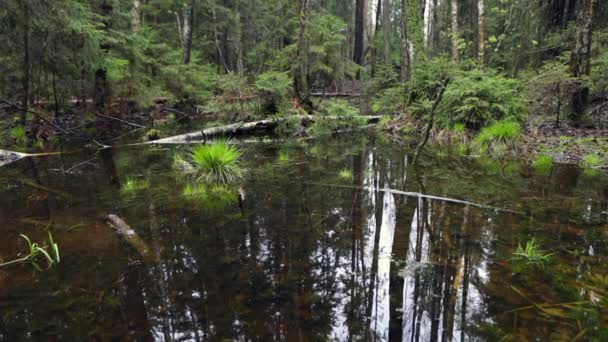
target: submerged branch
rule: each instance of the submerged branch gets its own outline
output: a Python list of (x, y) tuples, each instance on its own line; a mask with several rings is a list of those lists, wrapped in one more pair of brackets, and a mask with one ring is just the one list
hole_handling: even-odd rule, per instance
[(421, 193), (415, 192), (409, 192), (386, 188), (361, 187), (357, 186), (335, 184), (315, 183), (310, 184), (332, 187), (355, 189), (365, 190), (376, 191), (411, 197), (423, 198), (440, 201), (464, 205), (467, 205), (473, 207), (501, 212), (523, 215), (525, 213), (512, 210), (504, 208), (500, 208), (478, 203), (461, 200), (452, 198), (429, 195)]
[(120, 236), (140, 254), (144, 260), (148, 262), (153, 261), (158, 261), (158, 256), (154, 252), (124, 220), (116, 215), (111, 214), (106, 217), (107, 222), (110, 226), (115, 229), (116, 233)]

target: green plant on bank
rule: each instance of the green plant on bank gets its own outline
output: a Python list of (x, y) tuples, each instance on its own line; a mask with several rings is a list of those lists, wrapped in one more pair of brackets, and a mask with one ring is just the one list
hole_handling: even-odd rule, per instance
[(346, 181), (352, 181), (353, 177), (353, 175), (352, 170), (348, 169), (344, 168), (346, 169), (342, 169), (339, 173), (339, 178)]
[(356, 107), (351, 105), (345, 101), (331, 101), (321, 111), (321, 115), (317, 115), (316, 120), (312, 126), (310, 128), (311, 133), (320, 135), (333, 133), (340, 130), (346, 129), (353, 130), (362, 127), (366, 124), (366, 119), (360, 115), (360, 110)]
[[(32, 242), (30, 238), (23, 234), (19, 235), (26, 240), (28, 247), (27, 255), (21, 258), (0, 264), (0, 267), (2, 267), (14, 264), (30, 263), (38, 270), (42, 270), (36, 261), (41, 257), (47, 262), (47, 270), (60, 262), (60, 257), (59, 248), (52, 236), (51, 231), (48, 234), (50, 246), (46, 247), (41, 247), (37, 242)], [(50, 247), (50, 252), (46, 250)]]
[(23, 126), (15, 126), (17, 127), (13, 127), (10, 131), (10, 135), (16, 145), (23, 145), (27, 144), (27, 137), (26, 128)]
[(198, 179), (204, 179), (208, 182), (213, 183), (230, 183), (243, 178), (243, 173), (238, 161), (242, 154), (237, 148), (229, 144), (228, 140), (217, 140), (209, 144), (196, 146), (190, 151), (190, 156), (194, 166), (199, 171), (201, 175)]
[(551, 261), (551, 257), (553, 254), (548, 253), (541, 249), (539, 245), (533, 237), (523, 246), (519, 242), (517, 249), (513, 253), (512, 260), (515, 262), (519, 262), (524, 264), (527, 266), (538, 266), (543, 267)]
[(551, 170), (553, 166), (554, 161), (552, 156), (546, 155), (538, 155), (533, 162), (532, 165), (535, 170), (540, 173), (546, 174), (550, 173)]
[(516, 144), (521, 132), (521, 127), (519, 123), (511, 121), (498, 121), (482, 129), (475, 138), (474, 141), (481, 153), (499, 154), (511, 149), (515, 148)]
[(602, 165), (602, 159), (598, 156), (595, 154), (588, 154), (583, 157), (583, 158), (582, 162), (584, 167), (587, 168), (596, 168)]

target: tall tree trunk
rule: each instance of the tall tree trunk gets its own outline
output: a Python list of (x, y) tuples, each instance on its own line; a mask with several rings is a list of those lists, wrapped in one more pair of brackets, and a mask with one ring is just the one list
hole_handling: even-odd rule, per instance
[(131, 28), (133, 32), (137, 32), (140, 30), (141, 26), (141, 5), (142, 5), (140, 0), (133, 0), (132, 16), (131, 21)]
[(485, 13), (485, 0), (478, 0), (478, 56), (480, 64), (484, 66), (485, 48), (485, 29), (486, 25), (485, 20), (486, 22)]
[(183, 37), (183, 45), (182, 64), (188, 64), (190, 63), (192, 44), (192, 40), (194, 13), (195, 0), (189, 0), (184, 12), (183, 25), (182, 31)]
[(565, 0), (565, 2), (562, 14), (562, 21), (561, 23), (562, 27), (566, 27), (568, 22), (570, 10), (570, 1), (572, 0)]
[(294, 74), (294, 88), (302, 105), (308, 110), (312, 109), (312, 103), (310, 99), (309, 79), (308, 50), (307, 38), (308, 22), (308, 12), (309, 0), (299, 0), (300, 6), (299, 12), (300, 28), (299, 36), (297, 44), (297, 53)]
[(408, 36), (408, 32), (407, 27), (409, 24), (407, 21), (407, 0), (401, 0), (401, 16), (400, 20), (401, 40), (401, 54), (402, 60), (400, 64), (400, 80), (403, 82), (409, 81), (411, 77), (411, 67), (412, 55), (410, 47), (411, 45)]
[(459, 51), (458, 47), (460, 34), (459, 34), (458, 11), (458, 0), (451, 0), (451, 23), (452, 43), (451, 50), (452, 58), (456, 60), (459, 58)]
[(28, 0), (22, 0), (23, 22), (23, 50), (24, 48), (22, 71), (23, 69), (22, 82), (22, 110), (20, 120), (22, 125), (26, 125), (30, 90), (30, 55), (29, 50), (30, 46), (29, 42), (30, 28), (30, 12), (28, 2)]
[(365, 0), (356, 0), (355, 19), (355, 37), (353, 57), (354, 62), (359, 65), (363, 65), (364, 46), (365, 26), (365, 10), (366, 6), (365, 4)]
[(390, 0), (384, 0), (383, 4), (382, 19), (382, 26), (383, 48), (383, 60), (386, 64), (390, 63), (390, 28), (391, 30), (390, 23), (390, 11), (391, 9), (390, 4)]
[[(581, 0), (578, 6), (576, 38), (576, 45), (571, 55), (570, 70), (573, 76), (579, 78), (590, 74), (590, 62), (594, 15), (599, 0)], [(574, 92), (572, 97), (573, 117), (575, 122), (579, 122), (588, 103), (589, 87), (581, 83)]]
[(431, 46), (432, 42), (432, 33), (434, 29), (433, 25), (435, 24), (433, 18), (435, 10), (434, 6), (435, 2), (432, 0), (424, 0), (424, 5), (423, 20), (424, 24), (423, 31), (423, 36), (426, 49)]

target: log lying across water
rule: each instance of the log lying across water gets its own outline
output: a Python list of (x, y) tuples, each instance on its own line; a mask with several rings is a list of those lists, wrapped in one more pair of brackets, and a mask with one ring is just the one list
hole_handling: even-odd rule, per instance
[[(296, 119), (300, 120), (302, 125), (306, 126), (314, 122), (319, 118), (334, 120), (341, 120), (345, 118), (334, 116), (315, 116), (306, 115), (302, 116), (294, 116), (278, 118), (246, 123), (238, 123), (204, 129), (204, 130), (147, 142), (144, 144), (180, 144), (198, 142), (211, 138), (221, 136), (236, 136), (245, 134), (268, 133), (272, 132), (281, 123), (290, 120)], [(382, 116), (359, 116), (366, 119), (368, 123), (378, 123)]]
[(154, 252), (124, 220), (116, 215), (111, 214), (106, 217), (106, 219), (109, 225), (114, 228), (117, 234), (121, 237), (141, 255), (145, 262), (155, 262), (158, 260), (158, 256)]

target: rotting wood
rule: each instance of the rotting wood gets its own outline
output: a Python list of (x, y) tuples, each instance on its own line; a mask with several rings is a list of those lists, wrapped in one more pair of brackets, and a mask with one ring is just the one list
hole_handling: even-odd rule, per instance
[(411, 197), (423, 198), (457, 204), (466, 205), (473, 207), (501, 212), (521, 215), (525, 215), (525, 212), (516, 211), (504, 208), (495, 207), (483, 204), (468, 201), (445, 197), (424, 194), (416, 192), (409, 192), (386, 188), (378, 188), (362, 187), (347, 185), (334, 184), (314, 183), (310, 183), (313, 185), (318, 185), (332, 187), (376, 191)]
[(158, 256), (154, 252), (125, 221), (121, 218), (114, 214), (109, 214), (111, 215), (106, 216), (107, 223), (113, 228), (115, 229), (116, 233), (120, 236), (131, 246), (138, 252), (145, 262), (158, 262)]
[[(258, 132), (263, 132), (267, 133), (273, 131), (280, 123), (294, 118), (301, 120), (302, 125), (307, 125), (313, 122), (318, 118), (331, 119), (339, 120), (341, 117), (331, 116), (315, 116), (305, 115), (303, 116), (295, 116), (258, 121), (246, 123), (238, 123), (215, 127), (208, 128), (201, 131), (165, 138), (143, 143), (144, 144), (180, 144), (206, 140), (207, 138), (211, 138), (219, 136), (236, 136), (244, 134), (250, 134)], [(381, 116), (361, 116), (368, 120), (368, 123), (376, 123), (380, 121)]]

